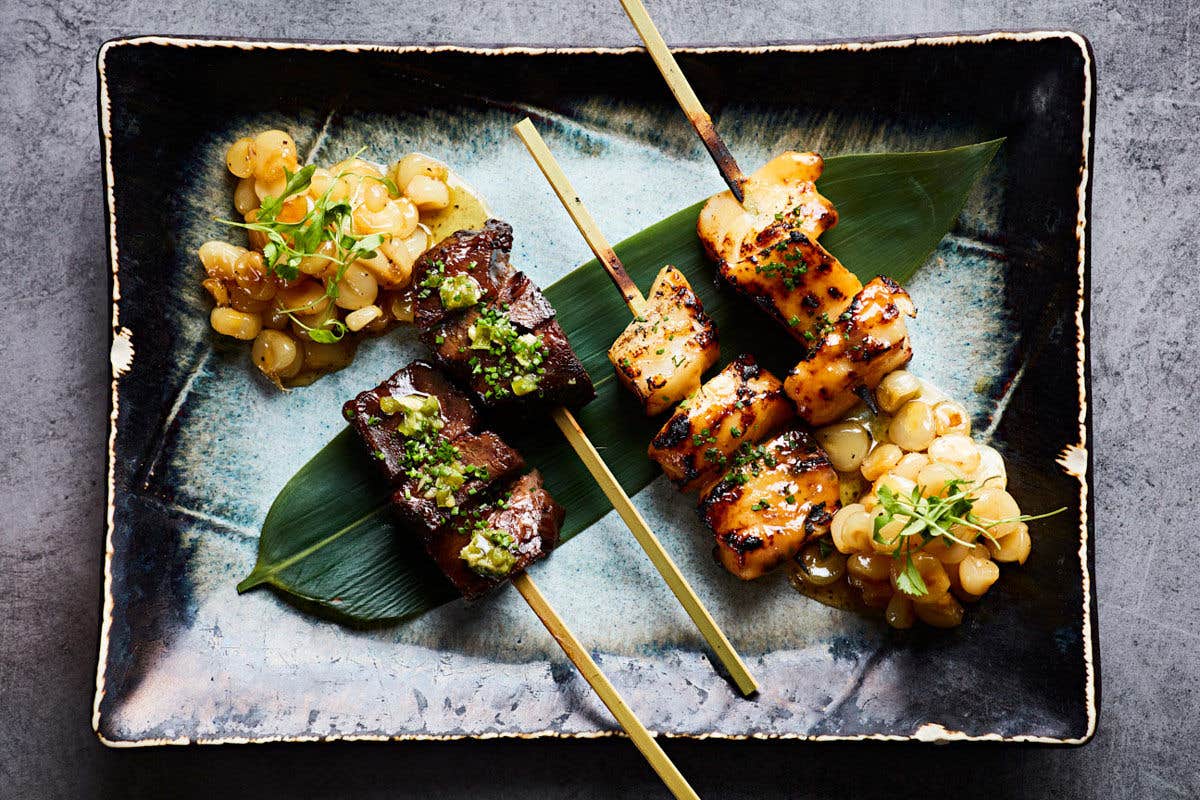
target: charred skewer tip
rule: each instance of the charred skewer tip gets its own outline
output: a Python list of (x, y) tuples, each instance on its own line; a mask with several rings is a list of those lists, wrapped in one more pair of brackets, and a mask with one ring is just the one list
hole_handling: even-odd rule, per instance
[(878, 416), (880, 413), (880, 409), (872, 392), (864, 385), (859, 385), (853, 392), (865, 403), (872, 414)]
[(706, 112), (696, 115), (689, 114), (689, 118), (731, 192), (740, 204), (744, 202), (744, 187), (747, 179), (731, 152), (716, 130), (711, 118)]

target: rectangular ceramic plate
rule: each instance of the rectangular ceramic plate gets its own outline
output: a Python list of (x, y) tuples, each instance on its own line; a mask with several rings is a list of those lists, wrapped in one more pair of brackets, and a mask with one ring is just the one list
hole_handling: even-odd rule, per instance
[[(513, 590), (507, 589), (471, 608), (457, 602), (405, 623), (359, 631), (308, 616), (266, 590), (239, 597), (233, 585), (254, 563), (257, 532), (272, 499), (291, 474), (341, 428), (340, 403), (420, 352), (410, 331), (368, 342), (351, 368), (290, 394), (279, 393), (256, 376), (245, 348), (220, 341), (210, 332), (195, 250), (204, 240), (230, 236), (212, 217), (229, 212), (232, 185), (222, 155), (234, 138), (268, 127), (288, 129), (306, 156), (326, 164), (366, 147), (380, 161), (417, 149), (452, 163), (516, 229), (515, 262), (544, 286), (590, 256), (509, 126), (527, 114), (533, 117), (614, 242), (722, 188), (721, 182), (642, 50), (402, 47), (139, 38), (108, 43), (99, 54), (100, 102), (113, 284), (113, 378), (105, 594), (94, 725), (113, 744), (365, 738), (606, 735), (615, 724)], [(1068, 508), (1070, 512), (1039, 524), (1031, 562), (1010, 570), (957, 630), (892, 631), (882, 623), (819, 605), (792, 591), (782, 574), (744, 585), (715, 566), (689, 501), (659, 479), (635, 499), (756, 674), (764, 691), (745, 701), (714, 671), (698, 635), (614, 514), (535, 568), (537, 580), (650, 729), (676, 736), (1005, 740), (1080, 743), (1092, 736), (1098, 713), (1086, 358), (1087, 222), (1093, 70), (1087, 44), (1073, 33), (1037, 32), (681, 51), (681, 63), (739, 159), (752, 168), (786, 147), (835, 153), (935, 149), (1004, 136), (1008, 142), (984, 175), (952, 232), (908, 287), (919, 307), (913, 369), (969, 403), (977, 429), (989, 432), (1010, 463), (1011, 487), (1026, 509)]]

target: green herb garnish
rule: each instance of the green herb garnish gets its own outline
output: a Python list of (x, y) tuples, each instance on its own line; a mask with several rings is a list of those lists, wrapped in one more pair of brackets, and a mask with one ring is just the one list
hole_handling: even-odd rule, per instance
[[(888, 486), (880, 486), (876, 493), (882, 512), (874, 519), (873, 540), (884, 545), (894, 544), (893, 555), (897, 560), (903, 559), (904, 566), (897, 578), (897, 588), (911, 596), (923, 596), (929, 592), (912, 559), (912, 551), (939, 537), (948, 542), (970, 547), (974, 543), (955, 535), (951, 528), (957, 525), (976, 531), (993, 543), (999, 543), (989, 530), (997, 525), (1041, 519), (1066, 511), (1065, 507), (1040, 515), (1024, 515), (998, 520), (982, 519), (973, 513), (975, 485), (963, 480), (956, 479), (947, 482), (943, 495), (922, 496), (922, 487), (917, 486), (909, 493), (899, 493)], [(909, 520), (893, 539), (884, 539), (881, 530), (898, 518)], [(910, 538), (917, 542), (916, 548), (909, 545)]]
[[(330, 196), (336, 182), (350, 173), (342, 173), (334, 177), (325, 193), (315, 200), (305, 216), (297, 222), (281, 222), (278, 217), (288, 199), (308, 189), (317, 166), (309, 164), (294, 173), (285, 170), (286, 184), (279, 196), (264, 198), (253, 222), (218, 219), (225, 224), (262, 233), (268, 240), (262, 251), (268, 268), (285, 281), (298, 278), (300, 264), (308, 258), (324, 258), (336, 266), (336, 276), (328, 282), (326, 292), (331, 297), (337, 297), (337, 286), (349, 265), (360, 259), (371, 259), (386, 239), (382, 234), (357, 235), (353, 233), (352, 208), (348, 200), (332, 200)], [(327, 242), (333, 243), (333, 255), (322, 253), (321, 246)]]

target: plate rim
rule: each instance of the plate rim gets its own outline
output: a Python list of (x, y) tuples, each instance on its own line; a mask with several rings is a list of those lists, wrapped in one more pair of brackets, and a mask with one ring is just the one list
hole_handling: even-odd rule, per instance
[[(1097, 729), (1100, 706), (1099, 624), (1093, 577), (1094, 455), (1092, 448), (1091, 367), (1087, 348), (1090, 329), (1092, 168), (1094, 148), (1096, 64), (1092, 47), (1086, 36), (1068, 29), (993, 29), (954, 33), (904, 34), (876, 37), (770, 41), (758, 44), (671, 46), (673, 52), (689, 54), (731, 53), (735, 54), (856, 52), (917, 47), (1064, 40), (1078, 47), (1083, 63), (1083, 80), (1080, 177), (1076, 190), (1077, 289), (1075, 311), (1079, 443), (1065, 448), (1057, 462), (1079, 482), (1079, 550), (1083, 592), (1082, 623), (1086, 725), (1082, 735), (1069, 737), (990, 733), (970, 734), (927, 721), (910, 734), (704, 733), (700, 734), (651, 731), (652, 735), (688, 740), (793, 740), (809, 742), (879, 741), (940, 743), (957, 742), (1029, 743), (1052, 746), (1081, 746), (1091, 741)], [(355, 53), (460, 53), (486, 56), (529, 55), (625, 55), (646, 51), (642, 46), (578, 46), (506, 44), (467, 45), (443, 43), (391, 44), (355, 41), (142, 34), (115, 37), (102, 43), (96, 55), (98, 124), (101, 145), (111, 332), (109, 355), (110, 386), (106, 470), (106, 499), (101, 620), (92, 719), (93, 732), (104, 746), (115, 748), (185, 745), (344, 741), (441, 741), (471, 739), (588, 739), (627, 735), (620, 729), (564, 733), (553, 730), (449, 734), (384, 734), (280, 735), (249, 737), (110, 738), (102, 729), (101, 703), (106, 693), (106, 670), (115, 603), (112, 570), (116, 505), (115, 474), (120, 378), (131, 369), (134, 358), (132, 331), (120, 325), (120, 272), (112, 147), (112, 101), (107, 80), (107, 56), (116, 49), (149, 45), (183, 48), (223, 48)]]

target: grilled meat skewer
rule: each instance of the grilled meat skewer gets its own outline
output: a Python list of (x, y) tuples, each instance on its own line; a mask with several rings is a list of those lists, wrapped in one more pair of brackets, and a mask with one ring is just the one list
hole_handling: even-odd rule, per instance
[(724, 369), (708, 381), (693, 395), (683, 402), (651, 442), (647, 453), (684, 492), (699, 488), (724, 471), (730, 457), (746, 442), (754, 442), (777, 430), (793, 418), (795, 413), (780, 381), (768, 371), (759, 367), (752, 356), (740, 355)]
[(716, 536), (716, 558), (729, 572), (746, 581), (757, 578), (794, 557), (808, 539), (827, 533), (834, 513), (839, 509), (839, 479), (828, 458), (808, 433), (793, 427), (757, 445), (748, 444), (739, 449), (721, 481), (704, 494), (699, 507), (700, 515)]
[(420, 537), (425, 550), (460, 593), (469, 600), (480, 596), (544, 556), (557, 544), (564, 511), (543, 488), (541, 476), (535, 471), (525, 473), (525, 460), (494, 432), (480, 429), (480, 418), (468, 398), (431, 365), (417, 360), (373, 389), (362, 392), (342, 409), (393, 488), (392, 507), (401, 525)]
[(855, 296), (845, 312), (819, 330), (807, 356), (792, 369), (784, 383), (785, 389), (796, 405), (800, 417), (813, 427), (835, 422), (858, 402), (861, 390), (874, 390), (886, 375), (908, 363), (913, 354), (905, 319), (917, 315), (910, 296), (894, 281), (885, 277), (876, 277)]
[(508, 224), (493, 218), (480, 230), (455, 232), (425, 254), (413, 268), (414, 316), (423, 339), (435, 352), (439, 365), (469, 388), (477, 403), (485, 407), (510, 409), (527, 404), (579, 406), (593, 399), (595, 392), (590, 379), (555, 317), (555, 311), (537, 286), (509, 263), (513, 231)]

